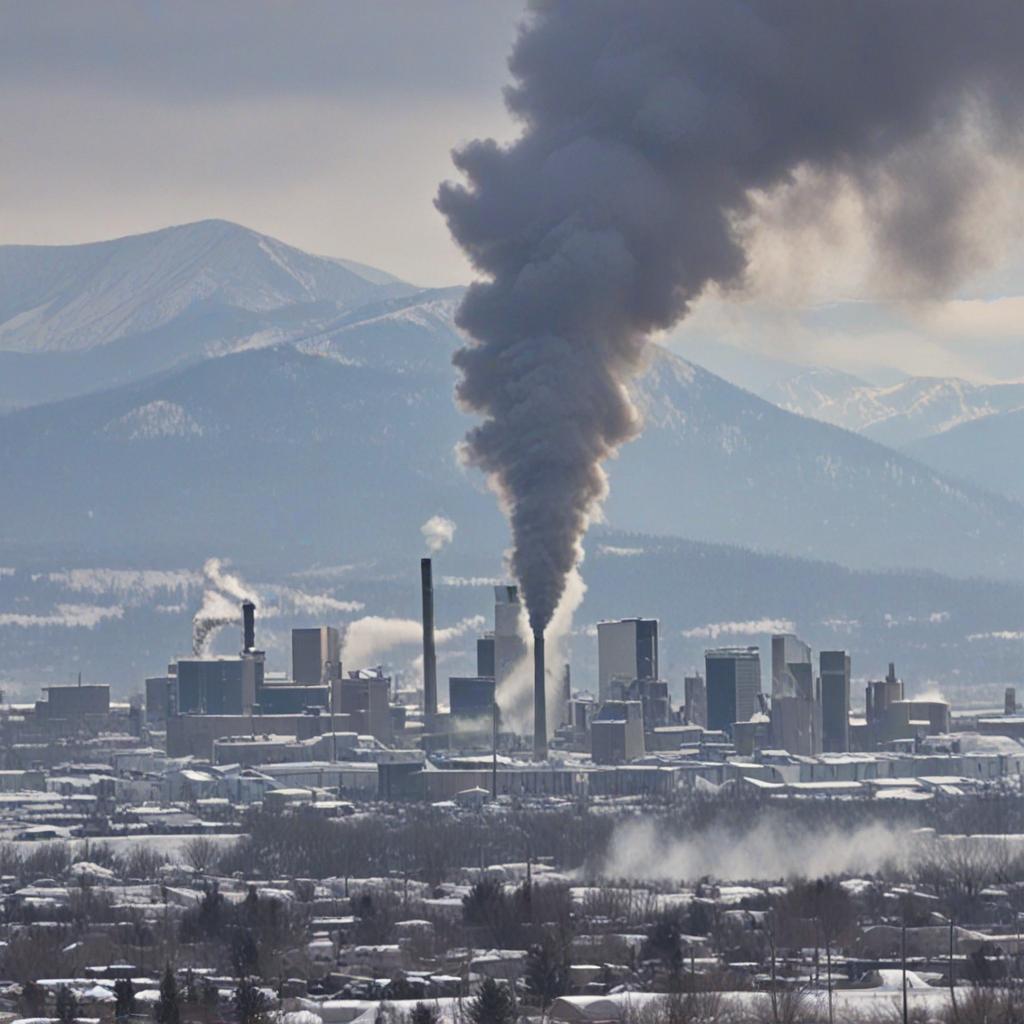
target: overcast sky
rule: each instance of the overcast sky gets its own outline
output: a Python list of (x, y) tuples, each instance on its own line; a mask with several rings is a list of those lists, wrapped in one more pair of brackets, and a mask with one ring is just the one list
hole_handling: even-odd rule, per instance
[[(452, 175), (449, 150), (472, 136), (514, 136), (500, 96), (507, 77), (506, 59), (524, 5), (517, 0), (277, 0), (149, 0), (0, 0), (0, 242), (59, 244), (113, 237), (209, 217), (232, 219), (310, 251), (361, 260), (423, 285), (463, 283), (470, 274), (432, 203), (439, 181)], [(692, 356), (724, 342), (774, 358), (825, 364), (884, 379), (890, 372), (956, 374), (982, 379), (1024, 377), (1020, 283), (1024, 259), (1009, 255), (946, 301), (898, 310), (852, 288), (841, 261), (803, 295), (768, 287), (767, 293), (706, 300), (674, 339)]]
[(3, 241), (52, 244), (94, 240), (210, 217), (235, 220), (311, 251), (361, 260), (426, 285), (465, 281), (468, 270), (431, 203), (440, 180), (452, 176), (450, 148), (478, 134), (507, 137), (514, 132), (500, 100), (521, 5), (515, 0), (279, 0), (70, 2), (32, 1), (0, 3), (0, 235)]

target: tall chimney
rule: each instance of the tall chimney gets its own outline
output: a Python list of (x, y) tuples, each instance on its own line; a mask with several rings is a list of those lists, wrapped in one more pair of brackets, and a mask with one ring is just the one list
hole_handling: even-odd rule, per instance
[(421, 564), (423, 649), (424, 709), (426, 724), (430, 728), (437, 713), (437, 686), (432, 575), (432, 559), (422, 557)]
[(243, 651), (251, 651), (255, 649), (255, 604), (251, 601), (247, 600), (242, 603), (243, 629)]
[(543, 631), (535, 630), (533, 634), (534, 650), (534, 759), (539, 761), (547, 759), (547, 731), (546, 708), (545, 679), (545, 656)]

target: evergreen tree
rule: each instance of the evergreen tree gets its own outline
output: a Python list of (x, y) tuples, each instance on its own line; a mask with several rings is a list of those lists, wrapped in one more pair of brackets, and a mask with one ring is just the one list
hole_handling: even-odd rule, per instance
[(234, 993), (233, 1002), (235, 1013), (239, 1024), (263, 1024), (266, 1016), (267, 1006), (267, 998), (263, 991), (251, 980), (244, 977), (239, 983)]
[(70, 988), (63, 984), (58, 990), (56, 998), (56, 1015), (61, 1024), (73, 1024), (79, 1012), (78, 1000)]
[(556, 998), (567, 993), (569, 982), (569, 973), (567, 959), (551, 938), (546, 938), (543, 942), (530, 948), (527, 955), (524, 967), (524, 976), (527, 988), (533, 996), (537, 998), (544, 1010)]
[(22, 987), (21, 1000), (22, 1012), (29, 1017), (40, 1017), (44, 1015), (45, 1005), (45, 994), (41, 986), (35, 980), (28, 980)]
[(174, 973), (168, 963), (162, 977), (159, 990), (159, 997), (154, 1006), (154, 1018), (157, 1024), (180, 1024), (180, 998)]
[(116, 981), (114, 986), (115, 1006), (115, 1016), (121, 1020), (135, 1012), (135, 993), (134, 986), (130, 978), (121, 978)]
[(423, 1002), (417, 1002), (415, 1006), (409, 1015), (409, 1024), (439, 1024), (440, 1020), (440, 1016), (435, 1007)]
[(507, 987), (499, 985), (493, 978), (487, 977), (482, 983), (476, 997), (470, 1001), (467, 1012), (468, 1017), (472, 1024), (515, 1024), (516, 1012), (512, 996)]

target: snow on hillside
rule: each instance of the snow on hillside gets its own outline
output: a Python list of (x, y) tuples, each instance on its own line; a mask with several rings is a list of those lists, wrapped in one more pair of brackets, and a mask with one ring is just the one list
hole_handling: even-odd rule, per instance
[(257, 313), (324, 305), (320, 317), (383, 297), (412, 293), (416, 289), (380, 271), (342, 260), (310, 255), (269, 237), (225, 221), (209, 220), (119, 239), (75, 246), (0, 246), (0, 351), (25, 352), (82, 351), (163, 327), (190, 310), (206, 308), (242, 310)]
[(821, 368), (812, 368), (776, 383), (760, 392), (763, 397), (787, 410), (852, 430), (885, 444), (900, 446), (993, 414), (1024, 407), (1024, 382), (989, 385), (979, 384), (956, 378), (915, 377), (890, 386), (874, 386), (845, 373)]

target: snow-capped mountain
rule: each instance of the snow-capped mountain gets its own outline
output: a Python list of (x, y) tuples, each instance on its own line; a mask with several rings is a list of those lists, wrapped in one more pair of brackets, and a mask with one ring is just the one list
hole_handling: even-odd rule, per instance
[(274, 239), (226, 221), (209, 220), (108, 241), (72, 246), (0, 246), (0, 350), (26, 353), (83, 351), (162, 328), (190, 310), (224, 308), (264, 314), (325, 303), (337, 309), (351, 308), (376, 298), (409, 293), (416, 289), (380, 271), (343, 260), (313, 256)]
[[(301, 553), (315, 552), (330, 565), (382, 550), (414, 557), (421, 545), (419, 525), (437, 512), (457, 521), (460, 540), (469, 550), (497, 552), (507, 547), (507, 528), (478, 475), (458, 467), (453, 450), (471, 421), (452, 404), (454, 373), (449, 356), (458, 338), (446, 321), (394, 310), (325, 337), (316, 355), (289, 345), (243, 351), (137, 383), (0, 417), (0, 477), (27, 482), (0, 518), (0, 562), (16, 563), (44, 543), (100, 559), (162, 555), (192, 563), (213, 551), (288, 565)], [(605, 513), (614, 528), (735, 544), (833, 561), (857, 568), (917, 567), (963, 575), (1024, 576), (1024, 554), (1018, 542), (1024, 526), (1024, 507), (943, 477), (920, 464), (852, 433), (786, 412), (661, 349), (636, 393), (649, 425), (609, 466), (611, 493)], [(391, 329), (409, 352), (433, 353), (415, 362), (368, 356), (388, 349)]]
[(51, 247), (0, 246), (0, 412), (126, 383), (200, 359), (301, 338), (326, 326), (357, 307), (417, 293), (417, 289), (379, 270), (344, 260), (310, 255), (267, 236), (225, 221), (205, 221), (130, 237), (84, 245)]
[(787, 410), (852, 430), (885, 444), (900, 447), (988, 416), (1024, 407), (1024, 382), (983, 385), (956, 378), (913, 377), (890, 386), (876, 386), (839, 371), (823, 368), (811, 368), (757, 391), (763, 397)]

